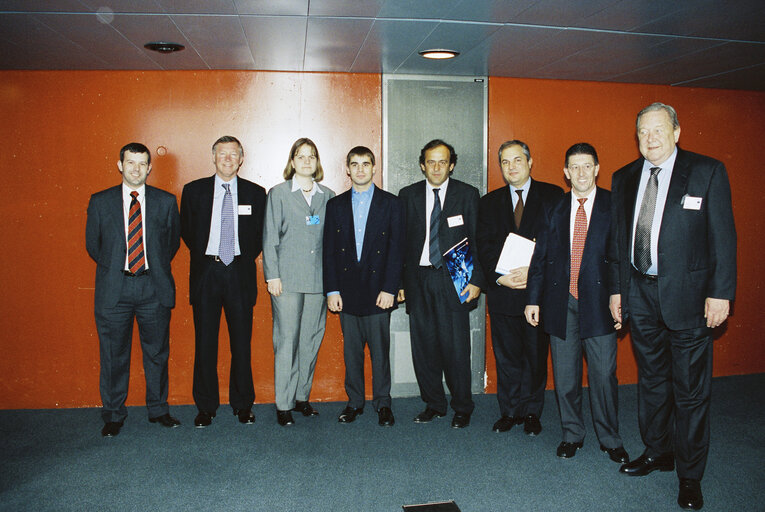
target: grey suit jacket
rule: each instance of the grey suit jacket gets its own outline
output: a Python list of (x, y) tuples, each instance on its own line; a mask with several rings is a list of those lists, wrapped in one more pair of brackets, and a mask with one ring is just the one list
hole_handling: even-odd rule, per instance
[[(87, 210), (86, 237), (86, 247), (89, 254), (96, 263), (95, 300), (97, 306), (112, 307), (116, 305), (120, 296), (127, 249), (124, 220), (121, 184), (92, 195)], [(175, 304), (175, 286), (171, 270), (171, 262), (180, 245), (180, 221), (176, 197), (168, 192), (146, 185), (145, 190), (146, 198), (144, 223), (146, 238), (146, 255), (150, 271), (149, 275), (156, 289), (157, 298), (162, 305), (172, 308)]]
[[(265, 280), (281, 279), (283, 290), (289, 292), (312, 293), (323, 293), (322, 257), (323, 249), (323, 236), (327, 201), (336, 195), (332, 190), (322, 185), (317, 184), (323, 192), (314, 194), (309, 208), (300, 190), (292, 192), (292, 180), (288, 180), (274, 187), (269, 191), (267, 199), (263, 239), (263, 260)], [(318, 216), (319, 224), (307, 225), (307, 217)]]

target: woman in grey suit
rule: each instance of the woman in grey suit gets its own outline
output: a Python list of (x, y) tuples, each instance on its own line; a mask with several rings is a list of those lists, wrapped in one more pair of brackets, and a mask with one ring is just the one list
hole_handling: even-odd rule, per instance
[(278, 423), (283, 426), (293, 424), (292, 410), (307, 416), (319, 415), (309, 402), (309, 398), (318, 351), (324, 334), (326, 317), (326, 298), (323, 293), (322, 250), (326, 202), (335, 195), (332, 190), (318, 183), (324, 177), (317, 147), (310, 139), (302, 138), (293, 143), (283, 175), (285, 182), (275, 186), (268, 193), (263, 240), (264, 273), (271, 298), (273, 318), (273, 340), (275, 356), (275, 393)]

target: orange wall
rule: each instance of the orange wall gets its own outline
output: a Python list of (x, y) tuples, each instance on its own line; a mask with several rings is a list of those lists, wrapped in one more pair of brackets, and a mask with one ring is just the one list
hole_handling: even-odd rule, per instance
[[(93, 285), (95, 265), (84, 250), (85, 211), (90, 194), (121, 182), (116, 163), (120, 146), (132, 140), (143, 142), (153, 151), (154, 167), (149, 183), (180, 195), (183, 183), (212, 173), (210, 146), (219, 135), (231, 134), (244, 143), (245, 159), (241, 174), (269, 188), (279, 182), (290, 145), (298, 136), (310, 136), (318, 145), (327, 175), (325, 183), (337, 192), (349, 187), (343, 169), (345, 152), (355, 144), (369, 145), (379, 157), (381, 148), (381, 76), (363, 75), (217, 71), (181, 72), (108, 72), (0, 72), (0, 136), (6, 149), (0, 153), (0, 168), (6, 177), (5, 197), (0, 202), (0, 263), (4, 269), (0, 302), (0, 408), (28, 408), (98, 406), (98, 342), (93, 317)], [(611, 172), (637, 156), (633, 129), (634, 115), (642, 106), (659, 99), (677, 106), (683, 128), (681, 146), (723, 159), (730, 171), (739, 241), (739, 289), (733, 317), (715, 347), (715, 375), (765, 372), (765, 348), (753, 330), (762, 298), (761, 241), (765, 235), (753, 187), (746, 188), (763, 160), (765, 94), (759, 93), (628, 85), (491, 78), (489, 84), (489, 181), (491, 190), (502, 184), (494, 152), (503, 139), (521, 138), (531, 145), (535, 178), (562, 184), (562, 156), (569, 145), (584, 139), (594, 144), (601, 155), (601, 185), (609, 188)], [(192, 404), (193, 324), (188, 298), (188, 252), (183, 245), (173, 264), (179, 297), (171, 322), (170, 403)], [(255, 311), (252, 360), (257, 402), (273, 402), (273, 362), (270, 305), (263, 282)], [(340, 323), (332, 314), (320, 353), (312, 399), (344, 400)], [(129, 405), (143, 404), (144, 387), (139, 348), (134, 344)], [(627, 340), (622, 340), (619, 355), (620, 382), (635, 382), (635, 368)], [(223, 403), (227, 402), (228, 347), (223, 325), (219, 368)], [(490, 348), (487, 352), (488, 391), (496, 390), (494, 364)], [(155, 152), (160, 146), (167, 149), (163, 157)]]

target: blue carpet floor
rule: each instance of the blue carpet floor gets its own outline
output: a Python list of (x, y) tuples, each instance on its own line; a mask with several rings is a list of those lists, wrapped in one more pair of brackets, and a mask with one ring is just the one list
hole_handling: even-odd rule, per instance
[[(256, 424), (240, 425), (227, 406), (222, 406), (210, 428), (193, 428), (194, 406), (171, 407), (171, 413), (184, 423), (179, 428), (167, 429), (147, 421), (144, 407), (133, 407), (119, 437), (102, 439), (98, 409), (32, 410), (0, 410), (0, 511), (184, 511), (189, 510), (262, 511), (401, 511), (401, 505), (454, 499), (462, 512), (495, 511), (676, 511), (677, 479), (675, 473), (656, 473), (640, 478), (623, 476), (599, 449), (590, 422), (584, 446), (573, 459), (561, 460), (554, 455), (560, 439), (560, 425), (553, 392), (547, 392), (540, 437), (527, 437), (520, 426), (500, 435), (490, 431), (498, 412), (495, 395), (475, 395), (476, 409), (468, 429), (450, 429), (451, 414), (428, 424), (413, 424), (412, 419), (423, 407), (419, 398), (394, 399), (395, 427), (381, 428), (371, 407), (351, 425), (338, 424), (337, 417), (344, 403), (318, 403), (319, 417), (296, 416), (296, 425), (284, 429), (276, 424), (273, 405), (255, 405)], [(765, 459), (765, 374), (714, 379), (713, 388), (712, 444), (703, 486), (707, 511), (765, 510), (765, 481), (761, 465)], [(621, 386), (620, 391), (621, 434), (630, 456), (637, 457), (643, 448), (637, 428), (636, 386)]]

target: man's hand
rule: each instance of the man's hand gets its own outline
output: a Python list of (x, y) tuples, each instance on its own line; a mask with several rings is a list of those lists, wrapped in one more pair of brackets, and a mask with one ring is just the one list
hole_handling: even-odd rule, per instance
[(714, 328), (722, 324), (728, 317), (730, 310), (730, 301), (726, 299), (720, 299), (707, 297), (705, 301), (705, 310), (704, 314), (707, 321), (707, 327)]
[(507, 274), (501, 277), (497, 281), (497, 283), (503, 286), (513, 289), (524, 289), (526, 288), (529, 266), (521, 267), (513, 269)]
[(404, 289), (400, 289), (398, 292), (397, 296), (397, 300), (400, 304), (401, 303), (405, 302), (405, 293)]
[(526, 319), (529, 324), (535, 327), (538, 326), (540, 317), (540, 309), (538, 305), (528, 305), (525, 307), (524, 314)]
[(267, 281), (267, 289), (270, 294), (276, 297), (280, 296), (282, 292), (282, 284), (280, 278), (275, 279)]
[(343, 305), (342, 299), (340, 294), (332, 294), (327, 297), (327, 305), (329, 310), (336, 313), (342, 311)]
[(378, 295), (376, 302), (377, 307), (384, 309), (388, 309), (394, 306), (394, 295), (383, 291), (381, 291)]
[(462, 297), (467, 294), (467, 298), (464, 303), (468, 303), (475, 299), (479, 297), (481, 292), (480, 288), (472, 284), (467, 284), (466, 288), (463, 291), (460, 295)]
[(621, 298), (621, 294), (615, 294), (610, 296), (609, 307), (610, 312), (614, 321), (614, 326), (615, 330), (621, 329), (622, 325)]

